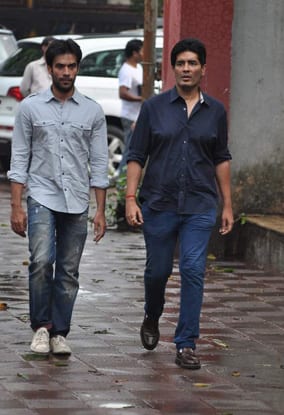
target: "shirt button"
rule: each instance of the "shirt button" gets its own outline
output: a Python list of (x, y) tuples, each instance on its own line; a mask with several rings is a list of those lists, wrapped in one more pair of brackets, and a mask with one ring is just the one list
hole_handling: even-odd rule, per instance
[(60, 123), (63, 125), (64, 125), (64, 122)]

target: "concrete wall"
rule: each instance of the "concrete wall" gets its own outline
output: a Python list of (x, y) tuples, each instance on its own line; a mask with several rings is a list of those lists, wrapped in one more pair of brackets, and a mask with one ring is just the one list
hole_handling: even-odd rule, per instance
[(175, 43), (181, 39), (188, 37), (197, 37), (205, 43), (207, 51), (207, 70), (202, 85), (202, 90), (221, 100), (228, 110), (229, 102), (230, 81), (231, 73), (231, 36), (233, 12), (233, 0), (164, 0), (164, 43), (163, 66), (163, 85), (164, 89), (171, 88), (174, 84), (174, 79), (170, 62), (170, 52)]
[(235, 0), (232, 36), (232, 70), (230, 102), (230, 148), (233, 155), (232, 170), (233, 191), (235, 212), (256, 213), (284, 213), (284, 52), (284, 0)]

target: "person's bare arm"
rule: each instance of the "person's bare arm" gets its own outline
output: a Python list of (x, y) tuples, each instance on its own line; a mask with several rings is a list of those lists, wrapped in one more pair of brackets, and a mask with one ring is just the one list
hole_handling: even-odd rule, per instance
[(125, 86), (121, 85), (119, 88), (119, 95), (120, 99), (123, 99), (129, 101), (135, 102), (140, 101), (138, 102), (142, 101), (142, 96), (132, 94), (129, 89)]
[(22, 80), (20, 86), (20, 90), (21, 94), (25, 97), (29, 95), (31, 93), (32, 77), (32, 65), (30, 64), (28, 64), (25, 69)]
[(224, 235), (228, 233), (232, 230), (234, 221), (233, 214), (231, 197), (230, 174), (230, 161), (226, 161), (221, 163), (216, 166), (216, 177), (218, 185), (221, 195), (223, 203), (223, 206), (221, 218), (221, 222), (220, 235)]
[(23, 237), (26, 237), (27, 217), (26, 213), (22, 206), (22, 197), (24, 186), (22, 183), (11, 182), (11, 215), (10, 219), (11, 225), (12, 230), (17, 234)]

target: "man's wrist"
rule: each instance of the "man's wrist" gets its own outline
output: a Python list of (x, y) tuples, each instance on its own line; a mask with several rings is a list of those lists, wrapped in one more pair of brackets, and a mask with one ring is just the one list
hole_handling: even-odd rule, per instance
[(10, 205), (12, 208), (22, 208), (22, 204), (17, 202), (11, 202)]

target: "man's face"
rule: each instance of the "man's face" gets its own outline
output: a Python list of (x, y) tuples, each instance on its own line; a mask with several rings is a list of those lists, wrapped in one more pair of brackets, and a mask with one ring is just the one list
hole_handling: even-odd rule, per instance
[(48, 67), (49, 72), (52, 78), (53, 85), (56, 89), (62, 93), (68, 93), (73, 89), (75, 81), (79, 68), (77, 63), (76, 56), (72, 54), (62, 54), (64, 55), (59, 55), (55, 57), (52, 67)]
[(143, 60), (143, 47), (138, 51), (140, 52), (134, 52), (134, 55), (137, 63), (141, 63)]
[(190, 51), (186, 51), (177, 55), (177, 56), (174, 68), (173, 68), (176, 81), (176, 86), (183, 90), (190, 90), (195, 88), (199, 86), (201, 80), (205, 73), (206, 65), (202, 66), (200, 62), (196, 53)]

